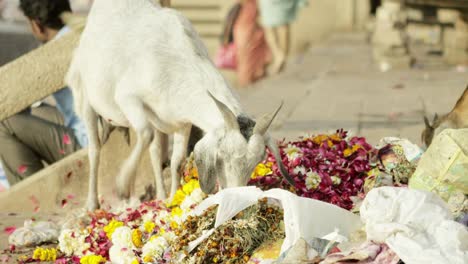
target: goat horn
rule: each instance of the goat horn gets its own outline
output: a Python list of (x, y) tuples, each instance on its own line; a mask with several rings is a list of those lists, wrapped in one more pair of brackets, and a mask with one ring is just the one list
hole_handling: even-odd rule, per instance
[(231, 130), (240, 130), (239, 124), (237, 120), (237, 118), (234, 114), (224, 103), (220, 101), (216, 98), (209, 92), (208, 93), (209, 95), (214, 101), (221, 113), (223, 117), (226, 124), (226, 127)]
[(295, 187), (295, 183), (294, 179), (290, 176), (286, 168), (285, 167), (281, 158), (280, 151), (277, 145), (271, 137), (267, 135), (266, 142), (268, 147), (272, 153), (276, 161), (278, 167), (281, 174), (292, 187)]
[(254, 134), (257, 134), (264, 135), (267, 131), (271, 125), (273, 121), (276, 117), (278, 113), (281, 109), (283, 106), (284, 102), (282, 101), (278, 108), (272, 113), (267, 115), (266, 115), (259, 120), (254, 128)]

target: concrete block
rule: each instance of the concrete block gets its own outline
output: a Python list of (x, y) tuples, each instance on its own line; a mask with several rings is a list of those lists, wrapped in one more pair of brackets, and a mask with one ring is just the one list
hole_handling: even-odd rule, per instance
[(444, 55), (444, 59), (448, 64), (455, 65), (468, 65), (468, 53), (466, 52), (458, 54), (452, 54)]
[(463, 31), (458, 30), (454, 29), (449, 29), (444, 32), (444, 47), (448, 49), (460, 49), (464, 50), (468, 48), (468, 32), (463, 30)]
[(411, 24), (407, 26), (406, 31), (411, 41), (421, 42), (422, 43), (436, 45), (434, 44), (439, 44), (441, 31), (440, 27), (436, 26), (425, 25), (419, 24)]
[(404, 32), (399, 30), (393, 29), (394, 30), (384, 31), (376, 31), (373, 36), (372, 41), (373, 44), (381, 44), (389, 46), (400, 46), (404, 45), (405, 41)]
[(401, 5), (400, 1), (396, 0), (384, 0), (381, 7), (386, 10), (393, 12), (398, 12), (402, 9), (402, 5)]
[(422, 21), (424, 18), (424, 14), (422, 10), (418, 9), (415, 9), (409, 8), (405, 10), (407, 18), (413, 20)]
[(446, 23), (455, 23), (461, 16), (461, 12), (457, 10), (441, 8), (437, 10), (437, 18), (439, 22)]
[(382, 7), (377, 9), (376, 18), (377, 21), (394, 22), (392, 23), (399, 22), (405, 22), (407, 18), (406, 13), (402, 11), (397, 11), (397, 12), (383, 8)]

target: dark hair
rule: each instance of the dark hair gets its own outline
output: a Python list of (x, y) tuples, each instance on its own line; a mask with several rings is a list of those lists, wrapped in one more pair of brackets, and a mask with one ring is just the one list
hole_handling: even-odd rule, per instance
[(23, 12), (25, 16), (32, 20), (39, 22), (43, 26), (48, 27), (54, 29), (60, 29), (65, 25), (60, 18), (60, 15), (64, 12), (71, 12), (70, 4), (68, 0), (20, 0), (20, 7)]

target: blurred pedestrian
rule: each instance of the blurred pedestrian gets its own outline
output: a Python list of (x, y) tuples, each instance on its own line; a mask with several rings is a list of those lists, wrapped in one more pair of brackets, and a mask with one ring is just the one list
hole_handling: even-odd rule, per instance
[(277, 74), (283, 70), (290, 48), (290, 25), (295, 19), (300, 8), (306, 5), (308, 1), (306, 0), (259, 0), (260, 15), (262, 24), (265, 29), (266, 39), (271, 50), (272, 51), (273, 59), (270, 69), (270, 74)]
[(238, 79), (240, 86), (246, 86), (265, 76), (266, 72), (266, 67), (269, 63), (271, 59), (271, 55), (268, 46), (266, 42), (263, 28), (257, 22), (258, 15), (257, 0), (240, 0), (241, 7), (233, 28), (233, 37), (236, 48), (237, 70)]

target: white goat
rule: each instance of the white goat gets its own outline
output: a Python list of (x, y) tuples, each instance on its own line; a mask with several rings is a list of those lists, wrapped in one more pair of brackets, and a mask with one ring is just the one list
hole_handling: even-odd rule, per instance
[(87, 125), (89, 136), (90, 179), (87, 206), (89, 210), (98, 209), (97, 190), (97, 174), (99, 162), (100, 144), (97, 129), (98, 115), (102, 117), (115, 126), (131, 127), (136, 131), (137, 139), (136, 144), (129, 157), (124, 163), (117, 180), (118, 196), (128, 199), (135, 180), (135, 171), (143, 151), (149, 146), (155, 176), (157, 197), (162, 198), (166, 197), (162, 177), (162, 162), (168, 150), (164, 146), (166, 134), (173, 134), (174, 142), (171, 160), (171, 198), (177, 189), (179, 181), (178, 169), (185, 156), (192, 123), (202, 129), (206, 135), (195, 145), (195, 154), (202, 190), (207, 193), (215, 191), (217, 176), (221, 187), (241, 186), (246, 184), (253, 169), (265, 156), (265, 148), (267, 144), (278, 159), (283, 176), (287, 174), (281, 161), (278, 149), (266, 132), (278, 110), (257, 124), (243, 113), (238, 98), (212, 63), (201, 40), (187, 19), (175, 10), (163, 8), (149, 0), (96, 0), (90, 12), (86, 26), (74, 55), (66, 80), (68, 85), (74, 89), (77, 109)]

